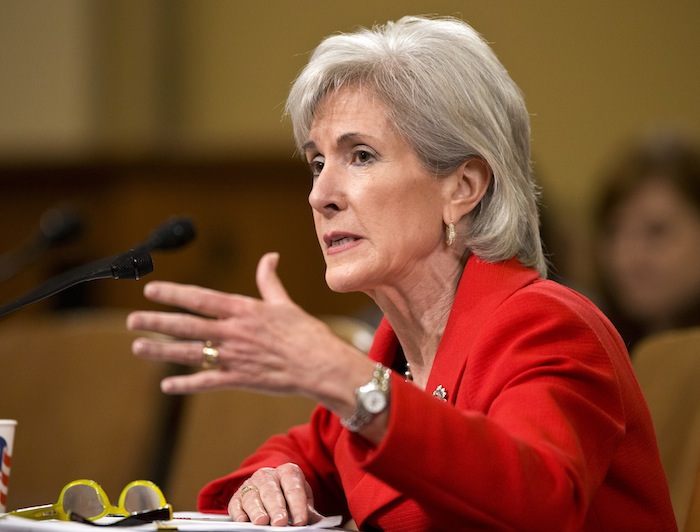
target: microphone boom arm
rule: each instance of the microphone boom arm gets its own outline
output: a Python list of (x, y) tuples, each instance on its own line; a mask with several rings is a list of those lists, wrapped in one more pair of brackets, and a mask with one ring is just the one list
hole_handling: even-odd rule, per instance
[(145, 250), (131, 250), (123, 254), (106, 259), (102, 259), (80, 267), (75, 268), (49, 280), (30, 292), (0, 308), (0, 317), (56, 294), (66, 289), (81, 283), (94, 280), (110, 278), (121, 279), (137, 279), (152, 272), (154, 267), (152, 258), (149, 252)]

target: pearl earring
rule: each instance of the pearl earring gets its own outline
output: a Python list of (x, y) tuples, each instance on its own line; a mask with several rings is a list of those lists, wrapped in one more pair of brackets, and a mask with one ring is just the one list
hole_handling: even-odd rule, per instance
[(446, 226), (445, 233), (445, 240), (447, 245), (450, 246), (454, 243), (456, 236), (456, 232), (454, 223), (452, 221)]

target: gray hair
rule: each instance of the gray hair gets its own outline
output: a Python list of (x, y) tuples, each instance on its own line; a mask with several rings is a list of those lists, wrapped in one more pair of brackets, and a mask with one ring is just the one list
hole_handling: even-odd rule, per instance
[(522, 264), (536, 268), (545, 278), (546, 266), (539, 233), (538, 190), (531, 173), (529, 116), (520, 91), (486, 42), (467, 23), (455, 18), (404, 17), (399, 20), (369, 29), (363, 28), (353, 33), (332, 35), (321, 42), (292, 86), (286, 105), (286, 112), (291, 118), (296, 142), (299, 150), (307, 140), (317, 106), (326, 94), (346, 86), (360, 86), (371, 91), (387, 106), (394, 127), (415, 152), (425, 168), (439, 176), (447, 174), (470, 157), (479, 156), (489, 164), (493, 173), (492, 185), (473, 214), (465, 240), (469, 250), (483, 260), (495, 262), (517, 256)]

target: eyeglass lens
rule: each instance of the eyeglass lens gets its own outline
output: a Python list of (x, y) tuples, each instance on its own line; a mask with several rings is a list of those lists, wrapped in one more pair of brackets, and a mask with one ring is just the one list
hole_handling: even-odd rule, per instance
[(162, 501), (158, 492), (150, 486), (146, 485), (134, 485), (128, 489), (124, 496), (124, 508), (128, 513), (133, 513), (156, 509), (162, 506)]
[(63, 507), (66, 512), (75, 512), (88, 518), (92, 518), (99, 515), (104, 512), (105, 506), (105, 502), (100, 495), (98, 491), (89, 485), (81, 484), (76, 484), (67, 489), (63, 496)]

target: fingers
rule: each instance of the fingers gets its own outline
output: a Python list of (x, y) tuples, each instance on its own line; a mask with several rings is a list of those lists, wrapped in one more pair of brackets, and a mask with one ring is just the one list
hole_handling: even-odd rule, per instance
[(239, 386), (243, 388), (242, 383), (233, 372), (221, 372), (223, 371), (213, 370), (202, 371), (187, 375), (172, 376), (164, 378), (161, 382), (161, 391), (167, 394), (189, 394), (219, 389), (229, 388)]
[(216, 321), (192, 315), (172, 312), (140, 311), (133, 312), (128, 315), (126, 324), (128, 329), (133, 330), (151, 331), (178, 338), (195, 340), (205, 338), (216, 338), (216, 333), (214, 325)]
[[(150, 301), (187, 310), (197, 315), (167, 312), (151, 312), (141, 311), (130, 314), (127, 320), (127, 327), (132, 330), (146, 330), (187, 339), (217, 338), (216, 331), (211, 328), (219, 320), (237, 316), (250, 315), (261, 301), (253, 298), (236, 294), (230, 294), (197, 286), (169, 282), (155, 281), (145, 285), (144, 294)], [(276, 273), (276, 267), (279, 260), (279, 253), (266, 253), (259, 262), (256, 275), (258, 287), (264, 302), (275, 303), (292, 302)], [(203, 321), (202, 316), (215, 319)]]
[(169, 362), (175, 361), (179, 364), (191, 366), (201, 366), (203, 358), (203, 345), (201, 341), (181, 342), (162, 340), (157, 340), (149, 338), (138, 338), (132, 342), (132, 352), (136, 355), (151, 360)]
[(234, 521), (249, 521), (257, 525), (285, 526), (290, 523), (294, 525), (302, 525), (310, 523), (308, 514), (312, 511), (315, 521), (318, 515), (311, 507), (313, 503), (310, 488), (304, 477), (303, 473), (297, 465), (289, 463), (275, 469), (267, 468), (260, 469), (249, 478), (236, 492), (229, 503), (229, 513)]
[(265, 301), (272, 303), (284, 303), (290, 301), (288, 294), (277, 274), (276, 269), (279, 262), (279, 253), (266, 253), (260, 260), (256, 272), (256, 281), (260, 294)]
[[(149, 311), (132, 312), (127, 318), (127, 328), (162, 334), (168, 338), (150, 337), (139, 338), (132, 343), (132, 352), (142, 358), (216, 371), (203, 371), (198, 374), (173, 377), (163, 381), (161, 387), (164, 392), (177, 394), (229, 387), (256, 389), (263, 391), (289, 393), (295, 390), (299, 381), (296, 361), (291, 360), (295, 352), (286, 341), (290, 336), (290, 331), (298, 332), (300, 326), (310, 331), (301, 339), (313, 337), (315, 322), (296, 305), (289, 298), (275, 270), (280, 256), (276, 253), (267, 253), (259, 262), (256, 277), (263, 299), (224, 293), (196, 286), (165, 282), (154, 282), (146, 285), (144, 292), (148, 298), (157, 303), (172, 305), (195, 312)], [(302, 345), (299, 349), (306, 351), (308, 346)]]
[(234, 521), (241, 522), (249, 521), (256, 525), (264, 525), (285, 526), (288, 521), (286, 514), (286, 509), (282, 514), (278, 503), (278, 514), (275, 519), (271, 519), (262, 501), (262, 497), (258, 488), (253, 485), (249, 479), (248, 483), (244, 484), (234, 495), (229, 504), (229, 513)]
[(290, 463), (279, 467), (278, 472), (280, 476), (280, 484), (285, 497), (290, 515), (290, 520), (293, 525), (301, 525), (309, 523), (309, 507), (313, 507), (313, 495), (311, 489), (300, 468), (295, 464)]
[(264, 468), (259, 470), (239, 488), (232, 498), (229, 504), (229, 513), (234, 521), (249, 521), (257, 525), (287, 526), (289, 520), (283, 492), (279, 489), (279, 480), (274, 468)]
[(145, 284), (144, 294), (149, 300), (162, 304), (186, 309), (200, 315), (216, 318), (224, 318), (237, 313), (237, 309), (250, 298), (239, 295), (234, 295), (198, 286), (161, 281), (156, 281)]

